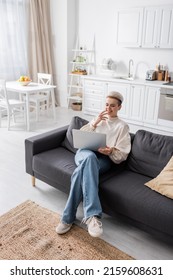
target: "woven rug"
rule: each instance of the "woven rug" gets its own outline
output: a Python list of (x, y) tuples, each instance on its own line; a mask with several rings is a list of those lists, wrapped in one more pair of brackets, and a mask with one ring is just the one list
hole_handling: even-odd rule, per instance
[(92, 238), (85, 229), (83, 229), (76, 225), (73, 225), (72, 229), (67, 233), (63, 235), (59, 235), (55, 232), (55, 228), (60, 218), (58, 214), (40, 206), (33, 202), (28, 200), (0, 217), (0, 259), (13, 260), (88, 260), (128, 260), (132, 259), (131, 257), (99, 238)]

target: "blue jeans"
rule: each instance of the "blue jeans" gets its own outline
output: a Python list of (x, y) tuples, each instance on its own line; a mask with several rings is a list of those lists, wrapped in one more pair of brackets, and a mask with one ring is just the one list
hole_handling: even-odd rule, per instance
[(95, 153), (89, 150), (85, 149), (81, 149), (76, 152), (75, 158), (75, 162), (77, 166), (72, 175), (71, 180), (71, 186), (69, 195), (62, 217), (62, 222), (68, 224), (75, 222), (77, 209), (81, 201), (83, 200), (84, 220), (92, 216), (97, 216), (101, 217), (102, 213), (102, 209), (98, 193), (99, 178), (99, 174), (105, 172), (110, 169), (111, 165), (111, 161), (108, 156), (103, 155), (98, 153)]

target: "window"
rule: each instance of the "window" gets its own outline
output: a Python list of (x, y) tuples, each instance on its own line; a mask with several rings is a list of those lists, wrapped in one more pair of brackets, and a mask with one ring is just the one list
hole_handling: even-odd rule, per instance
[(0, 36), (0, 77), (7, 80), (13, 80), (18, 79), (20, 75), (24, 75), (27, 71), (27, 15), (26, 10), (27, 0), (0, 0), (0, 19), (1, 23)]

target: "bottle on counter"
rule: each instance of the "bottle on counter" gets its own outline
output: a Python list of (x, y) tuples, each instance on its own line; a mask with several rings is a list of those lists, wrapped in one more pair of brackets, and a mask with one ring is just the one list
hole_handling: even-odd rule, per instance
[(162, 65), (161, 66), (162, 78), (163, 82), (165, 79), (165, 75), (166, 69), (164, 68), (167, 68)]
[(165, 71), (163, 65), (160, 65), (160, 62), (158, 66), (156, 66), (158, 70), (157, 73), (157, 80), (162, 81), (164, 81), (165, 77)]
[(168, 81), (169, 79), (169, 73), (167, 69), (165, 72), (165, 76), (164, 81)]
[(156, 77), (155, 77), (157, 81), (158, 79), (158, 70), (159, 66), (157, 65), (156, 64), (155, 71), (156, 75), (155, 73)]

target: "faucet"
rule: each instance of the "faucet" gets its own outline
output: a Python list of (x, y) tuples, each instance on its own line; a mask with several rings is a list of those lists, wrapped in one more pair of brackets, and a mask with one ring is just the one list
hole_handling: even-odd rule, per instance
[(131, 64), (133, 66), (134, 65), (134, 61), (131, 59), (130, 58), (129, 63), (128, 76), (130, 79), (132, 77), (131, 70)]

